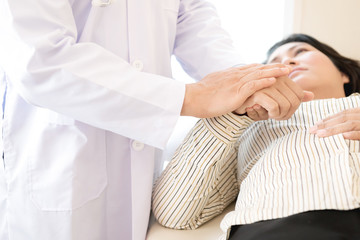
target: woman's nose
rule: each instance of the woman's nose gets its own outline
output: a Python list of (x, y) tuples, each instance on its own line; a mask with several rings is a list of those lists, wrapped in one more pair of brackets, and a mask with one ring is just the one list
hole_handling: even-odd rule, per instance
[(289, 57), (285, 57), (284, 59), (283, 57), (282, 63), (288, 65), (296, 65), (297, 63), (293, 58)]

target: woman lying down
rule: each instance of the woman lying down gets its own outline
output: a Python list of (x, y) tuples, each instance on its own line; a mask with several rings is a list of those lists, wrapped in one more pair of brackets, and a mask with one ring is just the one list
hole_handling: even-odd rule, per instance
[(232, 202), (236, 199), (235, 210), (227, 214), (221, 224), (224, 234), (222, 239), (241, 240), (315, 240), (360, 239), (360, 94), (360, 67), (359, 62), (342, 56), (330, 47), (309, 36), (302, 34), (294, 34), (274, 45), (269, 51), (266, 63), (284, 63), (291, 66), (292, 70), (288, 77), (297, 83), (305, 90), (312, 91), (315, 96), (315, 100), (303, 103), (290, 119), (281, 121), (269, 119), (265, 109), (257, 105), (239, 111), (246, 114), (241, 116), (232, 113), (214, 118), (199, 120), (178, 149), (156, 184), (153, 195), (153, 212), (159, 223), (167, 227), (177, 229), (194, 229), (218, 215)]

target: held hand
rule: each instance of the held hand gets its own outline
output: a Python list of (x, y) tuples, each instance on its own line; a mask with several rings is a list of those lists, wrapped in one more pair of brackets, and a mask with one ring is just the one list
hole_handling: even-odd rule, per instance
[(270, 87), (263, 89), (255, 93), (244, 103), (242, 107), (236, 110), (235, 112), (240, 114), (247, 113), (249, 117), (256, 121), (261, 120), (265, 120), (269, 118), (280, 120), (284, 120), (290, 118), (297, 109), (301, 102), (309, 101), (313, 99), (314, 96), (313, 93), (307, 91), (303, 91), (300, 87), (289, 78), (286, 76), (277, 78), (276, 84), (274, 84)]
[(314, 133), (319, 137), (325, 137), (332, 136), (338, 134), (342, 134), (345, 139), (360, 140), (360, 108), (352, 108), (333, 115), (322, 120), (317, 123), (310, 129), (310, 133)]
[(269, 115), (267, 110), (259, 105), (257, 104), (254, 105), (254, 106), (246, 108), (245, 110), (247, 114), (248, 117), (255, 121), (265, 120), (269, 119)]
[[(255, 106), (245, 108), (245, 112), (246, 112), (248, 117), (255, 121), (258, 121), (265, 120), (269, 119), (269, 115), (267, 110), (258, 104), (253, 105)], [(313, 93), (306, 91), (304, 91), (304, 98), (302, 99), (302, 103), (303, 102), (309, 101), (313, 99)], [(243, 104), (246, 105), (246, 104), (247, 103)]]
[(234, 68), (231, 68), (210, 74), (197, 83), (186, 85), (186, 92), (181, 115), (186, 116), (192, 116), (201, 118), (205, 118), (217, 116), (233, 111), (243, 105), (248, 98), (256, 92), (270, 86), (275, 83), (275, 77), (283, 76), (289, 74), (289, 68), (282, 64), (265, 65), (253, 64)]

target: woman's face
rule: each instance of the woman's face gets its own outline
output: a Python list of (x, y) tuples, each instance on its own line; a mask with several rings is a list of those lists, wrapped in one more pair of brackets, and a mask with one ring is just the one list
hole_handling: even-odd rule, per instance
[(309, 44), (301, 42), (291, 42), (281, 46), (274, 51), (269, 58), (268, 63), (283, 63), (292, 66), (292, 70), (288, 77), (298, 84), (304, 90), (311, 91), (315, 94), (315, 99), (334, 98), (338, 98), (345, 97), (344, 84), (349, 82), (348, 78), (345, 74), (341, 73), (327, 56)]

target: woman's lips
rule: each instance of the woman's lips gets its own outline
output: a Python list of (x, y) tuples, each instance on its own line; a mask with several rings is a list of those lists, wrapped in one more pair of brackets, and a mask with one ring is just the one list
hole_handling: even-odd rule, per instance
[(295, 67), (297, 68), (293, 68), (289, 75), (289, 79), (290, 78), (296, 77), (294, 76), (301, 72), (306, 70), (305, 68), (299, 67)]

